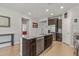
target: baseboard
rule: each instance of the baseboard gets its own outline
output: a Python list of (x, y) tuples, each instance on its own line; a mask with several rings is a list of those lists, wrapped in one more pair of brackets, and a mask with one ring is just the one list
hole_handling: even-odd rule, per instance
[(61, 42), (67, 45), (68, 46), (73, 48), (74, 46), (69, 44), (65, 42)]
[(20, 41), (17, 41), (13, 44), (20, 44)]

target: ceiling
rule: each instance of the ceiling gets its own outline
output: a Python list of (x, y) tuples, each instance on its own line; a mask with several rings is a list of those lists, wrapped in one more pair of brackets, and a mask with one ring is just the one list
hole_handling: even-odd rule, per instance
[[(67, 11), (68, 10), (74, 7), (79, 6), (79, 4), (75, 3), (0, 3), (0, 7), (4, 7), (18, 12), (26, 15), (27, 16), (31, 17), (33, 19), (39, 19), (47, 17), (51, 17), (60, 15)], [(62, 9), (60, 9), (60, 5), (61, 6), (65, 7)], [(28, 12), (31, 12), (31, 15), (28, 15)], [(47, 11), (46, 13), (46, 9), (49, 9), (48, 13)], [(50, 15), (50, 13), (53, 13), (53, 15)]]

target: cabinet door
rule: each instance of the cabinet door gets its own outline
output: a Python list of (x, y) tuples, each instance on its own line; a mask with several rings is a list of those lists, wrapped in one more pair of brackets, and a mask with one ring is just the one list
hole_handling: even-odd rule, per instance
[(53, 39), (51, 34), (48, 38), (48, 48), (52, 43), (52, 41)]
[(44, 39), (44, 48), (45, 50), (48, 46), (48, 36), (45, 36)]
[(62, 41), (62, 33), (57, 33), (57, 41)]
[(22, 46), (22, 55), (25, 56), (29, 56), (29, 42), (25, 39), (23, 37)]
[(32, 43), (30, 47), (30, 54), (31, 56), (35, 56), (36, 54), (36, 43)]
[(23, 40), (22, 45), (22, 55), (25, 56), (26, 54), (26, 41)]
[(49, 36), (45, 36), (44, 43), (44, 49), (48, 48), (52, 43), (53, 37), (52, 39), (52, 35), (47, 35)]
[(44, 41), (44, 49), (46, 49), (48, 45), (47, 43), (47, 39), (45, 40)]

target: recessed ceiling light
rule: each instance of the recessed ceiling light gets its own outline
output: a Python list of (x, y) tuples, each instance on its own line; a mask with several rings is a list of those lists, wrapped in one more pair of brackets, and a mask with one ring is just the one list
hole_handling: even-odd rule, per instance
[(28, 12), (28, 15), (31, 15), (31, 12)]
[(60, 9), (63, 9), (65, 7), (61, 6), (60, 5)]
[(52, 12), (50, 15), (54, 15)]
[(50, 9), (46, 9), (46, 12), (50, 11), (48, 10)]

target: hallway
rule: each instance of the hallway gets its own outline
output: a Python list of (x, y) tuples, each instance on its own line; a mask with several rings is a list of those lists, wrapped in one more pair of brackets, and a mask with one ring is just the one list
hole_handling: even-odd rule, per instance
[(40, 56), (73, 56), (74, 54), (73, 55), (74, 49), (73, 48), (68, 46), (68, 45), (65, 44), (60, 42), (54, 41), (51, 47), (50, 47), (41, 54)]

